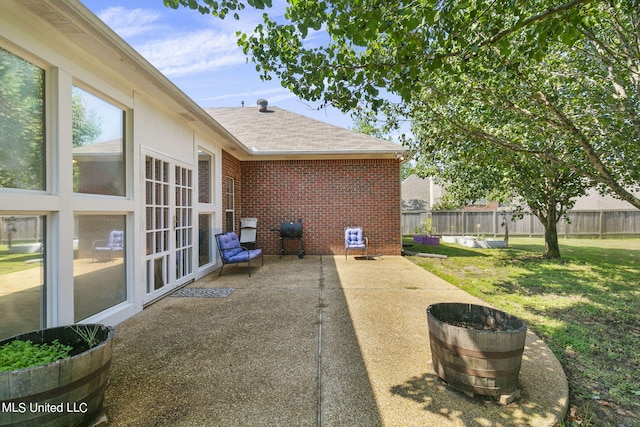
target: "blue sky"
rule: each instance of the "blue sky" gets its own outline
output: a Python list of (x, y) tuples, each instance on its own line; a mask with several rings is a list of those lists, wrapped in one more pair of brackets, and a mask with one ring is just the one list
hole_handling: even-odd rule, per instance
[[(248, 106), (255, 106), (258, 98), (267, 99), (271, 105), (345, 128), (351, 128), (355, 125), (350, 117), (330, 107), (318, 110), (318, 104), (299, 99), (276, 81), (262, 82), (253, 63), (249, 61), (237, 45), (235, 33), (239, 30), (249, 33), (262, 21), (262, 11), (246, 9), (238, 22), (229, 16), (224, 20), (201, 14), (194, 10), (182, 8), (176, 10), (165, 7), (162, 0), (81, 0), (81, 2), (197, 103), (202, 107), (240, 107), (242, 101)], [(266, 11), (274, 17), (283, 16), (286, 3), (275, 0), (273, 8)]]

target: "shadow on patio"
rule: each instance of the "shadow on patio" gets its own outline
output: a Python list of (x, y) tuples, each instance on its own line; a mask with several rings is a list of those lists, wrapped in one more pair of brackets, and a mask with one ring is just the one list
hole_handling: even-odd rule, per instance
[(270, 257), (248, 277), (246, 266), (226, 267), (222, 278), (215, 273), (192, 284), (187, 288), (225, 288), (229, 291), (213, 297), (167, 297), (116, 327), (112, 368), (104, 406), (110, 425), (303, 426), (404, 426), (433, 425), (552, 426), (562, 418), (567, 404), (567, 383), (559, 364), (547, 347), (530, 332), (520, 376), (522, 399), (507, 406), (468, 397), (445, 387), (432, 371), (425, 311), (429, 304), (446, 301), (480, 302), (471, 296), (432, 275), (402, 257), (379, 257), (368, 261), (340, 256)]

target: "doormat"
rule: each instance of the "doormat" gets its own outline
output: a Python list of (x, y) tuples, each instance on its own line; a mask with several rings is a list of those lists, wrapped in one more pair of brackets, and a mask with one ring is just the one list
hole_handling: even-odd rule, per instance
[(235, 291), (235, 288), (198, 288), (186, 287), (182, 288), (170, 295), (172, 297), (188, 297), (211, 298), (225, 298)]

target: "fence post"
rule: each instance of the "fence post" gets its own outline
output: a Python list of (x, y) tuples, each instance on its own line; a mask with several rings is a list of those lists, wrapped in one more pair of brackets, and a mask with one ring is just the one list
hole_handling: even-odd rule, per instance
[(533, 219), (534, 216), (531, 214), (529, 214), (529, 237), (532, 237), (533, 233), (533, 228), (534, 224)]
[(462, 234), (463, 236), (468, 234), (466, 228), (465, 212), (464, 209), (461, 213), (462, 230)]
[(493, 235), (494, 238), (497, 237), (497, 215), (498, 211), (493, 211), (492, 219)]
[(599, 215), (599, 222), (598, 229), (599, 239), (602, 239), (603, 237), (603, 212), (604, 211), (600, 210)]

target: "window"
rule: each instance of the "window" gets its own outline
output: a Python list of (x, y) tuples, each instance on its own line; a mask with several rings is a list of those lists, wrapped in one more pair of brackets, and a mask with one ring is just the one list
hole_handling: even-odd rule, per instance
[(74, 86), (72, 96), (73, 138), (73, 162), (74, 192), (79, 193), (119, 196), (125, 196), (125, 161), (124, 157), (125, 111), (95, 96), (84, 90)]
[(215, 207), (213, 203), (213, 184), (213, 155), (199, 148), (198, 153), (198, 266), (202, 267), (214, 262), (213, 255), (214, 250), (212, 233)]
[(199, 251), (198, 266), (201, 267), (209, 263), (212, 261), (212, 238), (211, 234), (212, 214), (198, 214), (198, 221)]
[(226, 196), (225, 220), (226, 226), (225, 231), (229, 232), (234, 230), (234, 179), (230, 177), (226, 177), (226, 188), (225, 192)]
[(125, 273), (126, 269), (125, 242), (126, 232), (125, 227), (126, 217), (122, 215), (77, 215), (75, 219), (75, 228), (73, 274), (74, 278), (74, 315), (77, 322), (102, 311), (126, 300), (126, 286)]
[(45, 326), (45, 284), (44, 277), (45, 255), (45, 217), (36, 215), (17, 215), (15, 216), (0, 216), (0, 311), (2, 319), (0, 323), (0, 339), (39, 329)]
[(211, 196), (212, 159), (211, 155), (202, 151), (198, 151), (198, 186), (199, 190), (198, 197), (198, 202), (204, 204), (211, 203), (212, 195)]
[[(31, 63), (5, 50), (0, 47), (0, 188), (41, 191), (46, 190), (46, 184), (45, 101), (45, 71)], [(46, 319), (45, 288), (46, 242), (46, 216), (38, 214), (26, 214), (20, 215), (0, 215), (0, 314), (0, 339), (45, 327)]]
[(1, 48), (0, 50), (0, 188), (10, 188), (30, 190), (46, 190), (45, 176), (46, 155), (45, 150), (45, 134), (44, 83), (45, 71)]

